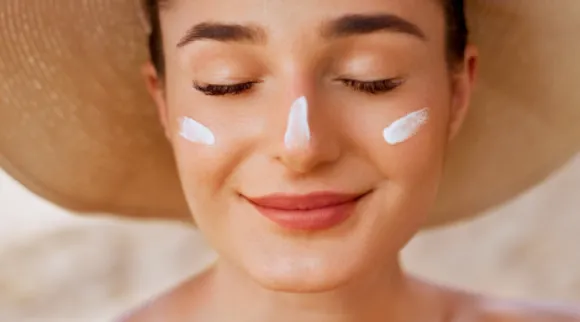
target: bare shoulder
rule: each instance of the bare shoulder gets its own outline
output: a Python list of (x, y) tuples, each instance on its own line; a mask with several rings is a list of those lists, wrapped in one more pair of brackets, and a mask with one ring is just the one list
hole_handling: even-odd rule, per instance
[(160, 321), (169, 322), (178, 321), (176, 316), (173, 316), (178, 308), (175, 302), (179, 288), (183, 287), (181, 284), (178, 288), (172, 289), (158, 297), (154, 298), (140, 306), (132, 310), (119, 319), (117, 322), (156, 322)]
[(540, 303), (516, 301), (492, 299), (479, 297), (475, 302), (477, 314), (480, 318), (475, 320), (483, 322), (580, 322), (580, 307), (568, 305), (551, 303)]
[(116, 322), (180, 322), (185, 319), (189, 321), (195, 321), (196, 311), (201, 306), (200, 291), (201, 287), (207, 277), (208, 273), (207, 271), (184, 282), (163, 294), (151, 300), (134, 310), (128, 313)]

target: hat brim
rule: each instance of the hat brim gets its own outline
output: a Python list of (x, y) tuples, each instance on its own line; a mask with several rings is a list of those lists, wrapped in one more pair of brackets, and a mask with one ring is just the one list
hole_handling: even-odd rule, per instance
[[(64, 207), (79, 212), (105, 212), (137, 218), (191, 220), (176, 172), (172, 152), (161, 130), (154, 107), (146, 92), (139, 72), (141, 64), (147, 60), (146, 37), (138, 1), (63, 1), (57, 7), (44, 0), (5, 0), (0, 3), (0, 12), (8, 13), (0, 20), (0, 38), (4, 41), (0, 54), (0, 166), (34, 192)], [(544, 179), (580, 150), (580, 72), (578, 31), (580, 27), (580, 2), (576, 0), (543, 1), (539, 0), (517, 1), (469, 0), (467, 11), (473, 41), (480, 49), (480, 74), (472, 105), (463, 130), (451, 145), (440, 195), (428, 227), (470, 217), (511, 198)]]

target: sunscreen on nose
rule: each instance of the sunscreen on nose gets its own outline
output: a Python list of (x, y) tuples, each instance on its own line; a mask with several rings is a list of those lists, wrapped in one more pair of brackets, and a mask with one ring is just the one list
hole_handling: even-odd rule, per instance
[(302, 96), (295, 100), (290, 109), (285, 136), (284, 137), (285, 146), (289, 149), (302, 148), (308, 146), (311, 138), (311, 134), (308, 119), (308, 103), (306, 97)]

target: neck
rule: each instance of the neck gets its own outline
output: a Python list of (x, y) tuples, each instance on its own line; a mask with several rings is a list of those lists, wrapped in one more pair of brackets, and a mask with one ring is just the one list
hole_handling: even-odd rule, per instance
[(243, 272), (223, 261), (219, 261), (211, 274), (212, 294), (210, 302), (216, 303), (213, 307), (233, 316), (223, 316), (219, 320), (253, 321), (263, 321), (344, 322), (418, 321), (428, 316), (430, 321), (436, 321), (433, 311), (427, 308), (432, 306), (431, 300), (425, 296), (424, 287), (408, 276), (402, 273), (398, 261), (389, 265), (378, 266), (357, 280), (332, 290), (318, 293), (290, 293), (268, 290), (255, 283)]

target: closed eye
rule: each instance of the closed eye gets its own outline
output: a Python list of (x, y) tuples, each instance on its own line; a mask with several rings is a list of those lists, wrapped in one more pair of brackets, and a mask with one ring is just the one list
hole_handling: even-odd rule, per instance
[(194, 82), (193, 87), (204, 94), (210, 96), (216, 96), (237, 95), (249, 90), (258, 82), (247, 82), (243, 83), (222, 85), (223, 84), (206, 84), (202, 85), (198, 83)]
[(342, 83), (356, 91), (376, 95), (388, 92), (393, 90), (400, 86), (403, 82), (403, 79), (399, 78), (390, 78), (392, 79), (387, 79), (372, 81), (361, 81), (349, 79), (339, 79)]
[[(350, 79), (339, 79), (340, 82), (356, 91), (376, 95), (392, 91), (401, 85), (404, 81), (400, 78), (392, 78), (373, 81), (361, 81)], [(204, 94), (210, 96), (215, 96), (238, 95), (243, 93), (253, 88), (254, 85), (259, 82), (253, 81), (244, 83), (221, 85), (223, 84), (206, 84), (202, 85), (196, 82), (193, 83), (193, 87)]]

